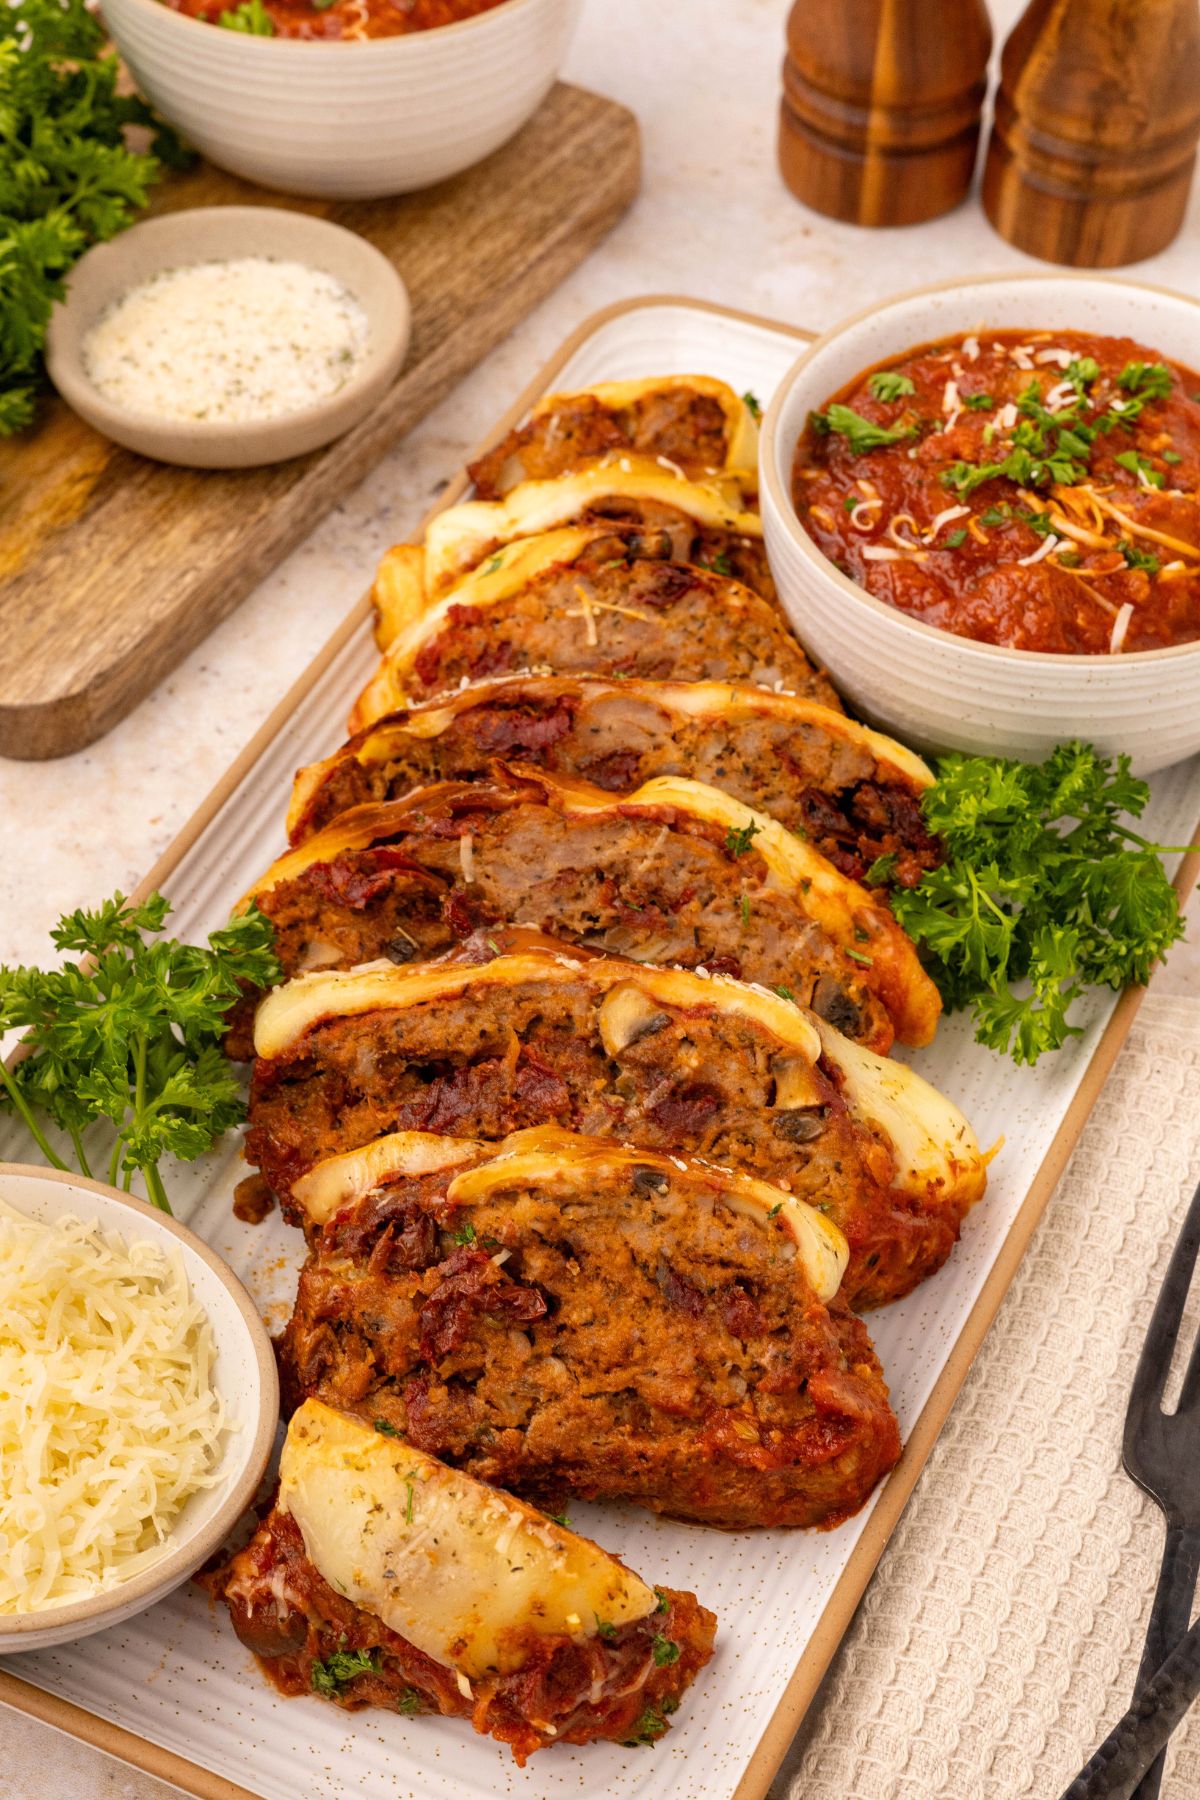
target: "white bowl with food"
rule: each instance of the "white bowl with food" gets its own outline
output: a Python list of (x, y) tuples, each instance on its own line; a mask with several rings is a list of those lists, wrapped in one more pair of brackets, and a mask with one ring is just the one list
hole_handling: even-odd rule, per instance
[(110, 439), (153, 459), (191, 467), (228, 469), (260, 466), (299, 456), (327, 444), (368, 417), (402, 368), (410, 336), (411, 312), (406, 287), (390, 261), (365, 239), (331, 222), (282, 208), (220, 206), (184, 210), (141, 222), (110, 242), (95, 245), (80, 259), (50, 320), (45, 357), (50, 378), (74, 410)]
[[(288, 7), (270, 36), (254, 30), (272, 17), (259, 0), (214, 0), (209, 18), (242, 14), (247, 28), (228, 29), (155, 0), (103, 0), (104, 21), (143, 94), (212, 163), (266, 187), (303, 195), (336, 198), (377, 198), (427, 187), (474, 165), (506, 142), (532, 116), (551, 86), (565, 57), (583, 0), (506, 0), (454, 23), (386, 36), (361, 35), (381, 9), (401, 14), (389, 0), (334, 0), (329, 6)], [(283, 35), (288, 19), (302, 9), (310, 12), (313, 37)]]
[(147, 1608), (184, 1582), (214, 1553), (252, 1501), (272, 1451), (278, 1419), (278, 1385), (272, 1346), (254, 1304), (232, 1271), (203, 1242), (173, 1218), (118, 1190), (65, 1172), (0, 1163), (0, 1438), (0, 1534), (6, 1546), (0, 1577), (0, 1655), (47, 1647), (106, 1629)]
[(1000, 276), (922, 289), (862, 312), (815, 341), (795, 362), (768, 408), (761, 437), (761, 500), (767, 546), (781, 600), (799, 636), (857, 711), (920, 748), (1039, 759), (1064, 740), (1080, 737), (1150, 773), (1200, 750), (1200, 376), (1200, 304), (1185, 296), (1119, 279), (1055, 275)]

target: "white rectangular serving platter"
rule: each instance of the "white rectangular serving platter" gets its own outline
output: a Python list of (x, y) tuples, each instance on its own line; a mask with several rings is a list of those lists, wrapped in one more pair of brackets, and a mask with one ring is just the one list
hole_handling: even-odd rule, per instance
[[(912, 1060), (964, 1108), (985, 1146), (1003, 1137), (988, 1190), (948, 1267), (907, 1300), (869, 1319), (908, 1448), (900, 1465), (865, 1512), (832, 1533), (724, 1534), (657, 1521), (631, 1509), (577, 1506), (572, 1520), (652, 1581), (692, 1589), (719, 1617), (718, 1650), (663, 1741), (650, 1750), (597, 1746), (539, 1752), (521, 1772), (508, 1753), (461, 1722), (341, 1713), (319, 1701), (276, 1697), (219, 1614), (193, 1586), (124, 1626), (64, 1647), (7, 1659), (0, 1674), (0, 1698), (204, 1797), (322, 1800), (351, 1793), (364, 1799), (603, 1800), (760, 1800), (849, 1620), (1124, 1037), (1140, 995), (1098, 997), (1081, 1014), (1085, 1034), (1034, 1070), (1023, 1070), (975, 1045), (964, 1019), (946, 1020), (933, 1047)], [(376, 660), (362, 606), (287, 699), (148, 881), (163, 887), (175, 905), (174, 930), (199, 937), (225, 920), (232, 903), (283, 844), (284, 814), (293, 770), (339, 744), (348, 706)], [(672, 372), (705, 372), (767, 400), (809, 334), (691, 301), (662, 298), (624, 304), (590, 319), (537, 378), (500, 430), (545, 389)], [(233, 1219), (230, 1195), (245, 1167), (233, 1142), (203, 1163), (170, 1171), (167, 1185), (177, 1212), (237, 1268), (276, 1329), (285, 1318), (302, 1242), (277, 1216), (254, 1228)], [(1155, 777), (1146, 833), (1168, 845), (1192, 842), (1200, 805), (1200, 759)], [(0, 1158), (28, 1156), (28, 1147), (8, 1125), (0, 1131)], [(1195, 882), (1197, 858), (1189, 857), (1179, 879)]]

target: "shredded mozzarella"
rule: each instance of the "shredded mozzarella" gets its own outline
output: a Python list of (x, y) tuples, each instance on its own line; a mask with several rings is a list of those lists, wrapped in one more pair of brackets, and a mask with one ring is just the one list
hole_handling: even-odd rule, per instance
[(956, 413), (959, 409), (959, 392), (956, 380), (952, 379), (946, 382), (943, 393), (942, 404), (942, 410), (944, 414)]
[(459, 839), (459, 854), (461, 875), (465, 883), (470, 884), (475, 881), (475, 867), (473, 843), (473, 836), (468, 832)]
[(103, 1593), (163, 1557), (172, 1526), (188, 1496), (212, 1483), (225, 1421), (224, 1405), (212, 1382), (214, 1352), (207, 1315), (190, 1294), (179, 1248), (122, 1236), (72, 1217), (49, 1226), (27, 1219), (0, 1202), (0, 1613), (30, 1613)]
[(1035, 551), (1024, 557), (1018, 559), (1017, 566), (1028, 566), (1039, 562), (1060, 546), (1062, 540), (1052, 533), (1046, 537)]
[(336, 277), (297, 261), (250, 256), (169, 269), (137, 285), (108, 307), (83, 341), (83, 359), (88, 378), (102, 395), (135, 412), (172, 420), (235, 423), (270, 419), (299, 411), (343, 389), (368, 354), (369, 322), (361, 303)]
[(1132, 604), (1127, 602), (1123, 604), (1118, 612), (1112, 628), (1109, 650), (1113, 653), (1121, 651), (1134, 610)]
[(972, 335), (964, 338), (961, 348), (963, 354), (969, 362), (977, 361), (979, 354), (979, 342), (977, 336)]
[(1034, 356), (1034, 361), (1042, 365), (1053, 363), (1064, 369), (1068, 368), (1073, 359), (1070, 350), (1059, 347), (1039, 349)]
[(931, 538), (937, 535), (944, 525), (969, 514), (971, 509), (967, 506), (960, 504), (943, 509), (933, 519), (927, 529), (926, 535)]

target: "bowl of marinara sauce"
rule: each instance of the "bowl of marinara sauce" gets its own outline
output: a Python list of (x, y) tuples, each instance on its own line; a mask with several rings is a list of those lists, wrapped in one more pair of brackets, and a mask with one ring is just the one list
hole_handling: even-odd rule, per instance
[(761, 440), (761, 492), (766, 541), (781, 599), (798, 634), (857, 710), (920, 747), (1037, 758), (1076, 735), (1150, 773), (1200, 750), (1200, 373), (1200, 305), (1184, 296), (1126, 281), (1057, 275), (997, 277), (919, 290), (858, 315), (816, 341), (794, 364), (767, 412)]

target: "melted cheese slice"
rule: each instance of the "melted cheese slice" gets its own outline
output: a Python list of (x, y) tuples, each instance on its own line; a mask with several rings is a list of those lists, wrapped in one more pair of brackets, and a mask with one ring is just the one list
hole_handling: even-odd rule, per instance
[[(603, 1183), (628, 1183), (634, 1170), (652, 1168), (672, 1183), (703, 1191), (762, 1230), (781, 1232), (802, 1274), (819, 1299), (826, 1302), (836, 1296), (850, 1253), (839, 1227), (815, 1208), (775, 1185), (694, 1158), (672, 1157), (546, 1126), (515, 1133), (497, 1145), (484, 1146), (462, 1140), (448, 1140), (447, 1168), (456, 1160), (468, 1165), (450, 1179), (446, 1192), (450, 1205), (470, 1207), (514, 1188), (569, 1187), (577, 1205), (598, 1199)], [(361, 1150), (326, 1160), (293, 1186), (293, 1193), (314, 1223), (323, 1223), (340, 1208), (374, 1191), (379, 1185), (425, 1172), (438, 1152), (425, 1133), (397, 1133), (371, 1144), (369, 1159)]]
[(744, 1017), (772, 1035), (785, 1050), (815, 1063), (822, 1044), (810, 1015), (764, 989), (724, 977), (704, 978), (687, 971), (639, 964), (625, 959), (599, 957), (576, 960), (567, 953), (531, 950), (476, 965), (452, 961), (398, 966), (383, 962), (351, 970), (317, 972), (297, 977), (268, 993), (255, 1018), (255, 1053), (270, 1060), (289, 1052), (309, 1029), (323, 1020), (412, 1007), (520, 983), (584, 984), (596, 994), (607, 994), (618, 986), (630, 987), (652, 1004), (682, 1011), (716, 1011)]
[[(659, 708), (668, 720), (691, 721), (715, 720), (734, 726), (760, 719), (777, 720), (796, 729), (813, 728), (833, 739), (861, 749), (886, 777), (893, 777), (918, 793), (933, 782), (933, 772), (920, 757), (900, 743), (818, 703), (744, 682), (655, 681), (634, 677), (618, 681), (602, 676), (541, 676), (515, 675), (486, 680), (410, 708), (401, 718), (389, 719), (331, 756), (298, 771), (288, 812), (289, 837), (293, 837), (320, 788), (344, 765), (353, 761), (365, 766), (385, 763), (414, 741), (437, 740), (474, 709), (526, 692), (535, 698), (593, 699), (603, 697)], [(371, 683), (378, 695), (384, 693), (380, 676)], [(431, 610), (441, 615), (443, 604)]]
[(877, 1054), (848, 1039), (821, 1018), (810, 1015), (822, 1041), (824, 1063), (840, 1072), (842, 1095), (855, 1119), (878, 1130), (890, 1145), (895, 1164), (892, 1186), (929, 1204), (950, 1203), (963, 1212), (981, 1197), (986, 1187), (986, 1164), (973, 1129), (959, 1109), (907, 1065)]
[(728, 384), (710, 377), (695, 375), (675, 375), (643, 379), (600, 383), (572, 393), (553, 393), (545, 396), (531, 409), (531, 419), (537, 419), (552, 413), (584, 396), (591, 397), (602, 407), (615, 412), (627, 409), (648, 398), (688, 390), (716, 401), (724, 412), (726, 421), (726, 446), (723, 466), (726, 471), (735, 471), (755, 479), (758, 460), (758, 426), (750, 409)]
[(681, 478), (650, 457), (633, 453), (596, 459), (556, 479), (525, 481), (499, 502), (469, 501), (445, 510), (430, 521), (425, 540), (425, 590), (434, 599), (501, 545), (572, 524), (595, 505), (613, 500), (654, 503), (674, 508), (705, 528), (722, 529), (760, 540), (764, 534), (760, 517), (744, 507), (744, 493), (736, 479), (724, 475), (699, 482)]
[(440, 1463), (413, 1447), (309, 1398), (293, 1416), (281, 1457), (278, 1505), (297, 1523), (310, 1560), (328, 1583), (431, 1658), (471, 1680), (510, 1673), (524, 1666), (527, 1633), (584, 1640), (596, 1636), (598, 1619), (617, 1627), (651, 1615), (658, 1603), (653, 1589), (593, 1543), (554, 1523), (533, 1508)]

